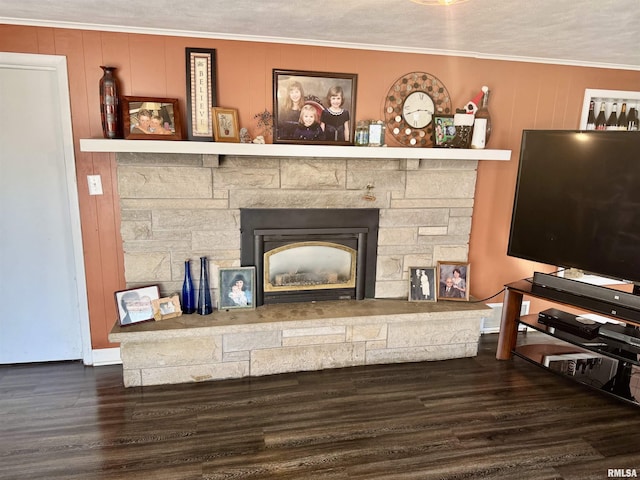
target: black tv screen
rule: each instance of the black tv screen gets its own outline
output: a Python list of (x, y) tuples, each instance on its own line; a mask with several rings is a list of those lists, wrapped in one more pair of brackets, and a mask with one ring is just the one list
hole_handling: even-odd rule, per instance
[(586, 272), (617, 279), (640, 282), (640, 132), (601, 131), (525, 130), (522, 137), (520, 160), (508, 249), (508, 255), (560, 267), (581, 269)]

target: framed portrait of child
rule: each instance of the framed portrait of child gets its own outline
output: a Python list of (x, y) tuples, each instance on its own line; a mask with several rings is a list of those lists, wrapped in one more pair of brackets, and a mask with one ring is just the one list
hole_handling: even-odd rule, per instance
[(219, 310), (244, 309), (255, 309), (255, 267), (232, 267), (230, 268), (220, 268), (219, 273), (218, 306)]

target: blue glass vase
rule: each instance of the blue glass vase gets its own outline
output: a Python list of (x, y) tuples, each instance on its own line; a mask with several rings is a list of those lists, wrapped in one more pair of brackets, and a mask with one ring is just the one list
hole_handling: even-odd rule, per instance
[(196, 308), (195, 295), (195, 291), (193, 285), (190, 266), (190, 260), (185, 260), (185, 266), (184, 271), (185, 271), (183, 284), (182, 289), (182, 307), (183, 313), (187, 314), (191, 314), (195, 312)]
[(211, 293), (209, 288), (208, 269), (207, 257), (200, 257), (201, 265), (198, 303), (197, 308), (197, 313), (201, 315), (208, 315), (212, 313), (213, 309), (211, 297)]

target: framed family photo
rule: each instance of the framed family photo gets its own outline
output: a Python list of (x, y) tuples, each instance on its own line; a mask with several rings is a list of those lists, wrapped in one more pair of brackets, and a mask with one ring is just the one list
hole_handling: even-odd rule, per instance
[(255, 267), (233, 267), (229, 268), (219, 268), (219, 293), (218, 304), (220, 310), (239, 309), (255, 309)]
[(174, 295), (157, 299), (152, 301), (155, 321), (159, 321), (177, 317), (182, 315), (180, 300), (178, 294), (174, 294)]
[(436, 301), (437, 297), (437, 281), (436, 268), (434, 267), (409, 267), (409, 301)]
[(438, 262), (437, 270), (438, 272), (438, 300), (469, 301), (469, 280), (470, 264), (459, 262)]
[(441, 115), (435, 114), (433, 117), (433, 123), (434, 127), (433, 134), (433, 143), (434, 147), (441, 147), (448, 146), (456, 136), (456, 127), (454, 124), (454, 115)]
[(355, 124), (355, 105), (357, 82), (357, 74), (283, 70), (273, 70), (273, 103), (274, 129), (273, 143), (325, 144), (350, 145), (354, 144)]
[(167, 98), (123, 96), (122, 101), (122, 106), (124, 137), (126, 139), (163, 140), (181, 140), (182, 134), (179, 108), (177, 99)]
[(216, 90), (217, 81), (216, 72), (216, 49), (186, 48), (185, 53), (186, 58), (187, 112), (187, 140), (208, 141), (213, 141), (213, 125), (211, 108), (215, 106), (217, 101)]
[(218, 142), (234, 142), (239, 143), (240, 141), (238, 114), (237, 109), (215, 107), (211, 109), (212, 113), (214, 129), (214, 139)]
[(115, 297), (118, 315), (119, 325), (124, 326), (154, 320), (154, 315), (153, 302), (160, 299), (158, 286), (148, 286), (144, 287), (131, 289), (115, 292)]

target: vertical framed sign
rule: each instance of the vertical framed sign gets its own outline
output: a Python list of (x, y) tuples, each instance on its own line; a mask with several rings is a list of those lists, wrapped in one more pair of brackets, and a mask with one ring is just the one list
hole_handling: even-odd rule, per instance
[(213, 125), (211, 109), (217, 105), (216, 90), (216, 49), (186, 48), (187, 104), (187, 140), (206, 141), (213, 141)]

